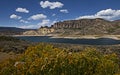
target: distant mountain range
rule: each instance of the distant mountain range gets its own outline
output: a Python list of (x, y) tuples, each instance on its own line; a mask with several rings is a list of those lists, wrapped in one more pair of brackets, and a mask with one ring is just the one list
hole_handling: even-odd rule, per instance
[(13, 27), (0, 27), (0, 35), (19, 35), (26, 31), (33, 30), (35, 29), (24, 29)]

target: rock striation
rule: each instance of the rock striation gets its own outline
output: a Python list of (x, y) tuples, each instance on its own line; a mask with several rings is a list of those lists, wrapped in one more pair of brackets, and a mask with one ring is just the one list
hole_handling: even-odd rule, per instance
[(120, 20), (112, 21), (105, 20), (100, 18), (95, 18), (97, 19), (85, 19), (75, 20), (71, 20), (60, 22), (58, 22), (53, 25), (50, 26), (52, 27), (47, 27), (47, 26), (39, 28), (38, 30), (28, 31), (23, 33), (23, 35), (46, 35), (50, 34), (54, 36), (54, 35), (57, 36), (55, 35), (60, 36), (74, 36), (89, 35), (120, 35)]
[(51, 26), (55, 29), (56, 29), (56, 32), (54, 33), (63, 33), (63, 35), (66, 34), (71, 35), (69, 34), (84, 35), (96, 35), (111, 34), (120, 34), (120, 21), (119, 20), (117, 21), (109, 21), (99, 18), (95, 18), (97, 19), (87, 19), (73, 20), (66, 21), (60, 22), (58, 22)]
[(23, 31), (23, 35), (46, 35), (55, 31), (54, 30), (53, 28), (46, 27), (42, 27), (37, 30), (32, 30), (24, 32)]

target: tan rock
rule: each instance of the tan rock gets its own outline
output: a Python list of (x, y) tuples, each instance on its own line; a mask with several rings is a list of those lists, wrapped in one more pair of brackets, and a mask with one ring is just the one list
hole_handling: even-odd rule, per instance
[(23, 35), (39, 35), (36, 31), (32, 30), (30, 31), (23, 32)]

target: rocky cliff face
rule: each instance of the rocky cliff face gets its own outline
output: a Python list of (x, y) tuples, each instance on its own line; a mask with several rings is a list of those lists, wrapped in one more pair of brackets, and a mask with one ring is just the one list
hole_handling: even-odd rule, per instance
[(109, 21), (99, 18), (95, 18), (97, 19), (88, 19), (72, 20), (60, 22), (55, 23), (55, 24), (50, 27), (42, 27), (35, 31), (29, 31), (22, 33), (25, 35), (48, 35), (48, 34), (64, 36), (70, 36), (85, 35), (120, 35), (120, 20), (114, 21)]
[(23, 32), (23, 35), (38, 35), (38, 32), (34, 30), (29, 30), (31, 31), (27, 31)]
[(103, 19), (98, 18), (94, 19), (87, 19), (73, 20), (68, 21), (58, 22), (51, 26), (55, 29), (56, 29), (56, 32), (53, 33), (62, 33), (64, 35), (65, 34), (72, 35), (70, 34), (75, 35), (73, 34), (78, 35), (96, 35), (111, 34), (120, 34), (120, 21), (108, 21)]
[(52, 28), (42, 28), (38, 29), (38, 32), (44, 34), (48, 34), (54, 32), (54, 29)]
[(40, 28), (37, 30), (32, 30), (24, 32), (23, 35), (46, 35), (55, 31), (54, 30), (53, 28), (43, 27), (41, 28)]

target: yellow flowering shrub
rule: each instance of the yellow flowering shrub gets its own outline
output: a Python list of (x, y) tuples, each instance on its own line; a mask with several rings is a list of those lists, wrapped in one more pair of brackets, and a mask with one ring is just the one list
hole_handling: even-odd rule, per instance
[[(58, 48), (55, 48), (51, 45), (42, 43), (36, 46), (32, 46), (27, 49), (20, 57), (14, 60), (10, 60), (6, 61), (5, 62), (0, 64), (0, 75), (118, 75), (120, 74), (119, 67), (119, 60), (116, 54), (106, 54), (106, 55), (101, 53), (95, 49), (93, 48), (87, 48), (84, 50), (80, 52), (70, 52), (66, 50), (62, 50)], [(15, 66), (16, 62), (20, 62), (17, 65), (16, 64)]]

